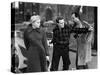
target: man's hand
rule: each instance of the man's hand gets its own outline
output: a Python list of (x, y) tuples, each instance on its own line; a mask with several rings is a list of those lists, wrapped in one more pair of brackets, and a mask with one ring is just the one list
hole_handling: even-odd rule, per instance
[(91, 25), (89, 28), (90, 31), (93, 31), (94, 29)]

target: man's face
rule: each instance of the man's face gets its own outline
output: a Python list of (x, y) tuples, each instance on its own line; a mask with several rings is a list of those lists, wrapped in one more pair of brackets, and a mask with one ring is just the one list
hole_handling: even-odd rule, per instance
[(72, 17), (72, 21), (77, 22), (79, 21), (78, 17), (75, 17), (75, 14), (72, 14), (71, 19)]
[(77, 23), (77, 26), (75, 26), (81, 28), (82, 26), (81, 22), (79, 18), (74, 15), (76, 14), (72, 14), (72, 16), (71, 17), (73, 22)]
[(64, 28), (64, 19), (58, 21), (60, 22), (58, 23), (59, 27)]
[(76, 19), (75, 14), (71, 14), (73, 15), (71, 17), (73, 21)]

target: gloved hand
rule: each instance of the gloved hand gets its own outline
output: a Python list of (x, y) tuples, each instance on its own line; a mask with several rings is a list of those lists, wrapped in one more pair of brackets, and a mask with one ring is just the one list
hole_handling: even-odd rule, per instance
[(46, 60), (49, 61), (49, 56), (46, 56)]
[(51, 64), (50, 61), (49, 56), (46, 56), (47, 64), (48, 71), (50, 71)]

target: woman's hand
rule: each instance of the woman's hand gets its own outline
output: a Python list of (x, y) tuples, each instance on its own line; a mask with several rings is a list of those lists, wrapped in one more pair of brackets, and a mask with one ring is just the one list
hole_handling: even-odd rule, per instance
[(46, 60), (49, 61), (49, 56), (46, 56)]

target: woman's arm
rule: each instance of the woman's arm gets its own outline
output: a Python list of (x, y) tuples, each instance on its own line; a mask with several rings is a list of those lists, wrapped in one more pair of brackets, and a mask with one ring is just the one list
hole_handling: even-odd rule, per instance
[(45, 49), (46, 56), (49, 56), (49, 53), (47, 41), (46, 32), (43, 32), (43, 36), (42, 43)]
[(24, 42), (26, 49), (27, 50), (28, 50), (29, 44), (28, 38), (28, 34), (25, 30), (23, 37), (24, 35)]

